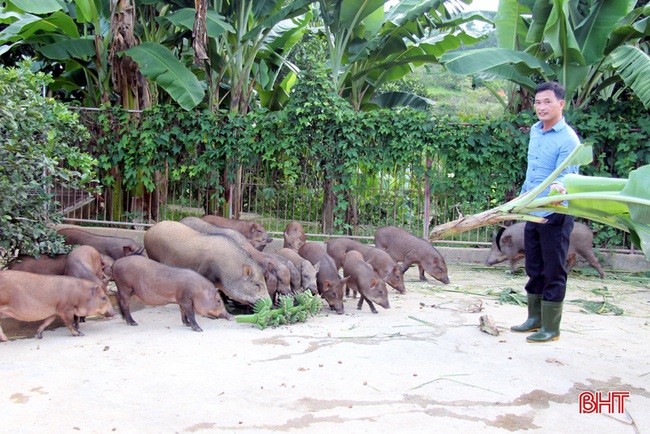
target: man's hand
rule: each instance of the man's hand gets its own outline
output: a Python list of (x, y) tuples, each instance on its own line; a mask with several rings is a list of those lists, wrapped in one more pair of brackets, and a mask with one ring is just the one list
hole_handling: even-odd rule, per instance
[[(550, 190), (550, 194), (548, 195), (553, 195), (554, 193), (552, 192), (556, 191), (558, 195), (559, 194), (566, 194), (566, 190), (562, 184), (558, 183), (555, 183), (551, 185)], [(561, 201), (557, 202), (552, 202), (551, 205), (556, 206), (561, 206)]]

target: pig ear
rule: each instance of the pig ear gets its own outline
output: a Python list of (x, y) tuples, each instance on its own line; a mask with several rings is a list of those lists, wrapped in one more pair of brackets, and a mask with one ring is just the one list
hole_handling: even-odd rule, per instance
[(332, 282), (329, 280), (325, 280), (323, 283), (323, 288), (324, 292), (330, 288), (332, 287)]
[(95, 285), (94, 285), (91, 290), (91, 293), (92, 297), (96, 297), (98, 294), (99, 290), (99, 286)]
[(512, 236), (510, 235), (506, 235), (506, 236), (501, 238), (502, 245), (503, 244), (507, 246), (511, 246), (512, 244)]
[(320, 267), (320, 262), (317, 262), (314, 266), (315, 271), (318, 272)]
[(346, 277), (341, 280), (341, 284), (345, 284), (349, 279), (349, 275), (348, 277)]
[(372, 278), (371, 281), (371, 287), (375, 288), (378, 282), (376, 278)]
[(244, 265), (243, 269), (244, 279), (246, 279), (252, 275), (253, 273), (253, 272), (252, 268), (248, 265)]

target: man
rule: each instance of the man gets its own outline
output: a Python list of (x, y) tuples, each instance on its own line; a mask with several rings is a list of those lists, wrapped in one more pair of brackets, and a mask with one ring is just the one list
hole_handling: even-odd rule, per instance
[[(529, 279), (526, 286), (528, 305), (528, 318), (523, 324), (511, 327), (514, 332), (536, 332), (527, 337), (528, 342), (538, 343), (558, 340), (560, 335), (560, 325), (567, 278), (566, 263), (569, 240), (575, 218), (563, 214), (546, 212), (535, 214), (547, 218), (547, 223), (527, 222), (525, 228), (525, 268)], [(557, 82), (544, 82), (535, 89), (535, 110), (539, 120), (531, 129), (528, 156), (528, 166), (521, 194), (529, 191), (540, 184), (560, 165), (579, 143), (579, 138), (573, 129), (566, 124), (563, 114), (565, 91)], [(567, 173), (577, 173), (578, 166), (569, 166), (554, 180), (551, 186), (537, 197), (545, 197), (554, 190), (562, 194), (566, 193), (563, 183), (564, 177)]]

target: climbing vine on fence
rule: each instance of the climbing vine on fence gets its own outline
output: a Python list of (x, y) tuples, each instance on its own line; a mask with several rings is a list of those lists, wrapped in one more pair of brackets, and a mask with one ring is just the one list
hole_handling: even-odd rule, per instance
[[(149, 192), (159, 185), (158, 175), (165, 171), (170, 181), (179, 179), (190, 180), (219, 192), (219, 177), (225, 166), (231, 175), (240, 166), (263, 171), (277, 183), (291, 187), (300, 179), (309, 179), (328, 192), (324, 197), (324, 211), (329, 205), (333, 220), (328, 223), (340, 229), (346, 224), (350, 209), (355, 206), (350, 192), (373, 181), (378, 173), (390, 173), (393, 182), (406, 182), (429, 175), (432, 196), (453, 195), (455, 203), (501, 203), (517, 195), (525, 173), (525, 161), (529, 128), (537, 119), (531, 111), (492, 120), (478, 120), (466, 123), (451, 123), (447, 118), (431, 118), (425, 113), (409, 109), (356, 112), (333, 92), (320, 71), (308, 71), (294, 88), (289, 104), (281, 111), (253, 110), (245, 115), (203, 110), (184, 111), (172, 106), (154, 106), (137, 115), (106, 108), (99, 117), (102, 132), (98, 140), (97, 150), (105, 185), (133, 189), (141, 184)], [(630, 102), (610, 108), (605, 104), (595, 104), (586, 111), (567, 113), (567, 119), (583, 139), (594, 142), (596, 151), (593, 165), (582, 169), (588, 175), (626, 177), (631, 169), (650, 162), (650, 122), (642, 113), (642, 106)], [(427, 170), (427, 159), (433, 163)]]

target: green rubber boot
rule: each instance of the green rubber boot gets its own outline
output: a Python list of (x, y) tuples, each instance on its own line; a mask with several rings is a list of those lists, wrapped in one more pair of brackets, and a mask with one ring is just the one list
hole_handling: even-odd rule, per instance
[(562, 316), (563, 302), (557, 302), (541, 301), (542, 326), (540, 330), (527, 337), (527, 341), (533, 343), (541, 343), (555, 341), (559, 340), (560, 334), (560, 324)]
[(542, 325), (541, 310), (542, 294), (532, 294), (528, 293), (527, 296), (528, 318), (523, 324), (511, 327), (511, 330), (515, 332), (525, 332), (538, 331)]

